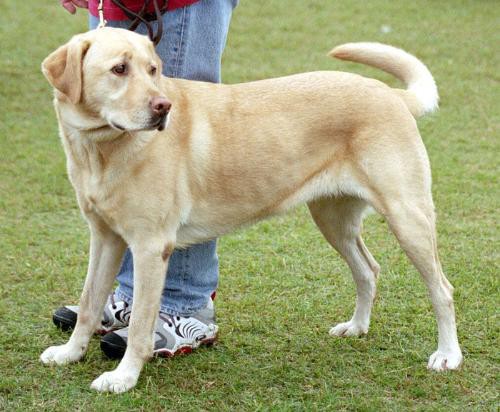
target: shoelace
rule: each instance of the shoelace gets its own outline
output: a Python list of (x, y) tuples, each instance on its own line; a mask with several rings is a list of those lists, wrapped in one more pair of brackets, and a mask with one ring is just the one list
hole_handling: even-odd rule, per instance
[[(205, 339), (206, 335), (200, 327), (199, 323), (190, 322), (183, 324), (181, 322), (181, 316), (174, 316), (162, 313), (160, 313), (158, 317), (167, 324), (169, 328), (174, 328), (176, 335), (182, 338), (186, 339), (193, 338), (198, 341)], [(183, 316), (182, 318), (187, 319), (191, 318), (188, 316)]]
[[(159, 318), (165, 322), (170, 328), (176, 326), (176, 320), (178, 321), (182, 320), (180, 316), (175, 316), (159, 312)], [(183, 318), (187, 318), (189, 317), (185, 317)]]

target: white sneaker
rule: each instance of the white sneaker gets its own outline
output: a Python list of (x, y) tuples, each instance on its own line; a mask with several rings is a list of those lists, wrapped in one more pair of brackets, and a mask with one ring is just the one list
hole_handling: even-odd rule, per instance
[[(101, 334), (105, 334), (111, 331), (123, 328), (128, 326), (131, 310), (130, 305), (124, 301), (115, 301), (114, 294), (110, 294), (106, 303), (101, 322), (101, 325), (96, 333)], [(77, 306), (65, 306), (57, 309), (53, 315), (53, 321), (55, 325), (65, 331), (75, 328), (79, 307)]]
[[(210, 298), (207, 307), (190, 316), (174, 316), (163, 313), (159, 314), (154, 331), (155, 337), (154, 350), (153, 352), (155, 356), (172, 357), (177, 355), (190, 353), (201, 345), (208, 346), (214, 343), (217, 338), (218, 327), (215, 323), (215, 312), (212, 300)], [(119, 358), (123, 357), (127, 346), (128, 332), (128, 327), (106, 334), (101, 340), (101, 348), (106, 355), (111, 358)]]

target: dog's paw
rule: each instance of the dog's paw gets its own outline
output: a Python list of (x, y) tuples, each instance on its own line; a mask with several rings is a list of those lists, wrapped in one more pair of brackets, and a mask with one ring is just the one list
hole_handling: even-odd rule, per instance
[(128, 374), (123, 374), (117, 370), (112, 371), (104, 373), (92, 382), (91, 388), (98, 391), (103, 392), (122, 393), (127, 391), (135, 386), (137, 382), (137, 378), (135, 376)]
[(451, 352), (445, 353), (438, 350), (431, 355), (429, 359), (428, 365), (428, 369), (440, 372), (448, 370), (454, 370), (459, 368), (463, 361), (463, 357), (461, 351)]
[(84, 353), (84, 348), (80, 348), (79, 350), (76, 350), (67, 344), (63, 344), (65, 345), (53, 346), (48, 348), (41, 354), (40, 359), (44, 364), (53, 364), (62, 365), (70, 363), (79, 361), (83, 357)]
[(344, 337), (353, 337), (362, 335), (368, 333), (368, 327), (363, 326), (356, 323), (351, 320), (347, 322), (341, 323), (330, 329), (329, 333), (331, 336)]

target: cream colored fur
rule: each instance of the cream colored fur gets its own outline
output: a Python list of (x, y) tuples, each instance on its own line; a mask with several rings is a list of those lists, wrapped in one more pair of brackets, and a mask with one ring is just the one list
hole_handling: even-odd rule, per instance
[[(161, 63), (148, 39), (125, 30), (105, 28), (79, 35), (50, 55), (42, 64), (43, 72), (55, 89), (55, 105), (70, 178), (91, 233), (89, 270), (82, 295), (77, 325), (67, 344), (48, 348), (41, 356), (42, 362), (62, 364), (80, 360), (98, 323), (127, 244), (134, 256), (134, 298), (127, 351), (118, 368), (97, 378), (91, 386), (100, 391), (123, 392), (135, 386), (144, 362), (152, 355), (152, 335), (169, 256), (175, 247), (183, 247), (223, 235), (236, 228), (307, 203), (322, 234), (348, 263), (357, 287), (357, 302), (353, 318), (330, 329), (334, 336), (357, 336), (368, 331), (379, 266), (361, 239), (361, 221), (369, 205), (382, 215), (428, 286), (438, 323), (439, 339), (437, 351), (430, 357), (428, 367), (435, 370), (459, 368), (462, 357), (456, 333), (452, 288), (443, 273), (438, 258), (429, 161), (413, 117), (437, 108), (438, 94), (431, 74), (419, 60), (403, 51), (386, 45), (363, 43), (346, 44), (331, 51), (334, 57), (367, 63), (394, 74), (408, 83), (408, 90), (393, 89), (376, 80), (341, 72), (316, 72), (235, 85), (219, 85), (160, 77)], [(172, 103), (165, 130), (152, 128), (151, 98), (163, 96)], [(113, 74), (113, 66), (124, 63), (129, 68), (126, 75)], [(150, 72), (155, 65), (158, 74)]]

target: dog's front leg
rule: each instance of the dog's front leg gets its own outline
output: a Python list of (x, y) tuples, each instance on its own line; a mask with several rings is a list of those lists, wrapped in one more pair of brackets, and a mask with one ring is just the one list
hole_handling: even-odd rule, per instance
[(125, 242), (102, 222), (96, 218), (89, 218), (89, 223), (91, 236), (88, 272), (79, 304), (79, 312), (75, 328), (68, 342), (63, 345), (49, 347), (42, 354), (40, 358), (44, 364), (64, 364), (80, 360), (86, 352), (89, 341), (101, 320), (105, 302), (113, 283), (126, 247)]
[(165, 280), (165, 275), (170, 255), (174, 248), (174, 242), (159, 241), (149, 240), (137, 246), (131, 245), (134, 263), (134, 288), (132, 310), (129, 327), (129, 336), (127, 342), (127, 348), (124, 356), (117, 368), (113, 371), (104, 373), (92, 383), (91, 388), (98, 390), (119, 393), (127, 391), (135, 386), (144, 364), (153, 354), (153, 339), (154, 327), (158, 314), (161, 295)]

